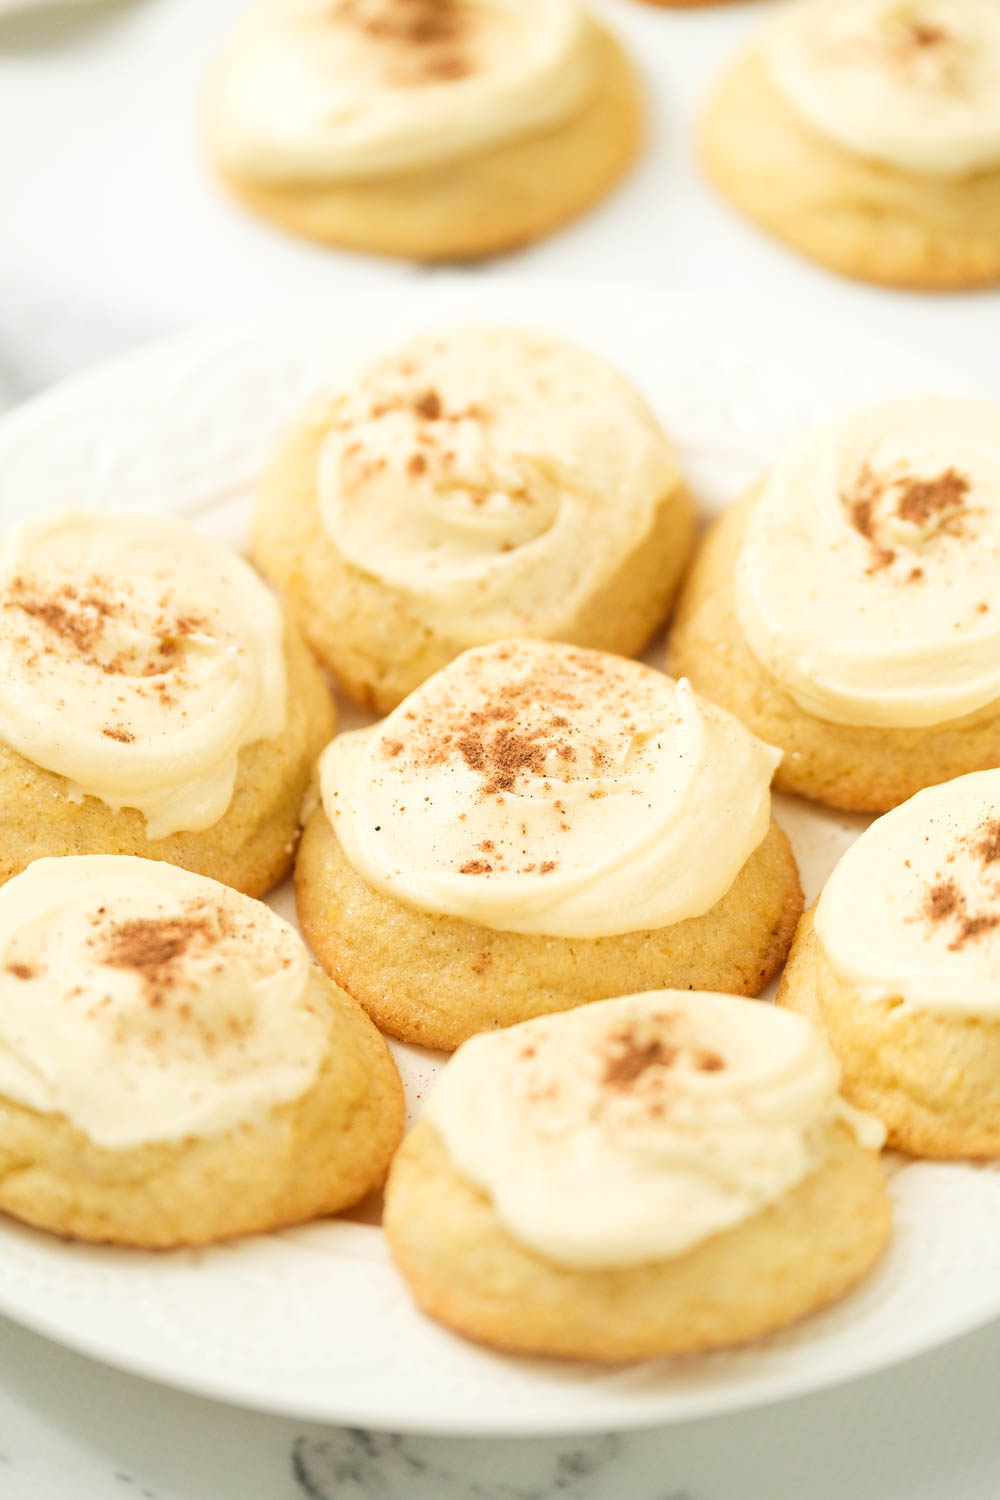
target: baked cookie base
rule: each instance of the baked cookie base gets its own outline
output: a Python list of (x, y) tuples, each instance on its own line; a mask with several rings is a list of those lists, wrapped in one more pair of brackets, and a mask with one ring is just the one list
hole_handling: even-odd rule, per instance
[(775, 789), (802, 795), (845, 810), (883, 812), (903, 802), (921, 788), (1000, 764), (1000, 711), (993, 705), (940, 726), (906, 729), (843, 725), (820, 719), (802, 708), (751, 652), (736, 614), (733, 579), (757, 488), (724, 512), (708, 531), (681, 591), (668, 644), (667, 667), (671, 675), (687, 677), (697, 692), (730, 711), (758, 736), (786, 752), (774, 778)]
[(330, 1005), (334, 1020), (328, 1052), (315, 1083), (306, 1094), (219, 1136), (150, 1144), (119, 1151), (98, 1147), (61, 1115), (43, 1115), (8, 1100), (0, 1100), (0, 1209), (27, 1223), (71, 1238), (152, 1248), (194, 1245), (279, 1227), (346, 1209), (382, 1183), (402, 1133), (405, 1109), (401, 1081), (384, 1041), (362, 1010), (316, 970), (311, 979), (318, 1002)]
[(4, 809), (0, 857), (0, 884), (42, 857), (99, 854), (132, 855), (164, 861), (216, 879), (251, 896), (261, 897), (290, 871), (301, 826), (301, 810), (316, 758), (333, 735), (336, 719), (334, 703), (319, 668), (294, 625), (286, 621), (285, 652), (288, 700), (285, 729), (275, 739), (258, 741), (242, 748), (232, 800), (223, 816), (207, 830), (177, 832), (161, 839), (149, 840), (144, 815), (132, 808), (114, 809), (93, 796), (71, 801), (64, 778), (37, 766), (0, 741), (0, 804)]
[(812, 259), (852, 278), (902, 288), (952, 291), (1000, 282), (1000, 169), (958, 179), (915, 175), (848, 152), (824, 136), (802, 118), (773, 82), (761, 49), (747, 51), (724, 77), (704, 113), (700, 129), (700, 153), (707, 174), (727, 199), (770, 233)]
[(384, 1227), (391, 1252), (421, 1310), (463, 1335), (506, 1351), (608, 1362), (633, 1361), (736, 1344), (789, 1323), (845, 1294), (867, 1273), (884, 1249), (890, 1232), (890, 1207), (878, 1156), (861, 1148), (844, 1125), (831, 1126), (825, 1161), (777, 1203), (734, 1228), (715, 1235), (680, 1257), (624, 1268), (580, 1270), (547, 1261), (515, 1240), (501, 1224), (488, 1197), (456, 1173), (440, 1135), (423, 1121), (408, 1135), (394, 1161), (386, 1191)]
[[(322, 401), (289, 437), (264, 480), (253, 526), (252, 553), (256, 567), (284, 594), (286, 602), (321, 661), (354, 700), (384, 716), (413, 690), (470, 646), (487, 643), (489, 636), (449, 636), (431, 629), (420, 612), (419, 601), (348, 563), (330, 540), (321, 520), (316, 489), (318, 454), (331, 422), (328, 403)], [(662, 497), (651, 529), (580, 609), (557, 622), (551, 638), (627, 656), (639, 654), (667, 615), (690, 555), (694, 536), (694, 508), (688, 492), (680, 485)]]
[(931, 1158), (1000, 1157), (1000, 1021), (935, 1014), (904, 1006), (901, 998), (878, 1001), (863, 999), (855, 987), (835, 974), (813, 926), (813, 908), (802, 918), (779, 990), (777, 1003), (808, 1018), (828, 1040), (842, 1066), (841, 1091), (850, 1102), (880, 1118), (888, 1129), (888, 1145), (913, 1155)]
[[(595, 27), (596, 67), (600, 81), (598, 93), (586, 110), (568, 123), (543, 133), (516, 139), (472, 156), (396, 176), (337, 184), (266, 185), (228, 174), (215, 162), (227, 187), (252, 211), (295, 234), (333, 246), (422, 261), (470, 259), (510, 251), (545, 236), (593, 206), (629, 168), (639, 148), (642, 131), (639, 91), (633, 68), (616, 39), (602, 27)], [(212, 134), (210, 102), (208, 128), (210, 155)]]
[(725, 895), (708, 913), (663, 929), (592, 939), (555, 938), (491, 930), (462, 920), (413, 910), (371, 888), (347, 861), (325, 811), (320, 806), (307, 823), (296, 866), (296, 892), (301, 929), (329, 975), (363, 1005), (380, 1029), (402, 1040), (451, 1051), (470, 1036), (591, 1001), (661, 988), (698, 989), (757, 995), (785, 959), (803, 903), (796, 864), (786, 836), (775, 823)]

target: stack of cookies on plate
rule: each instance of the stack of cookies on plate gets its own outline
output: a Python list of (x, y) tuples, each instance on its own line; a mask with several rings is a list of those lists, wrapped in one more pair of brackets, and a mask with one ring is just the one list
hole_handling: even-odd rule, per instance
[[(182, 521), (132, 513), (62, 511), (23, 522), (0, 553), (0, 763), (5, 809), (0, 898), (0, 1208), (67, 1237), (138, 1246), (194, 1245), (343, 1211), (386, 1183), (385, 1234), (420, 1307), (467, 1335), (507, 1349), (615, 1361), (728, 1344), (772, 1330), (846, 1293), (874, 1266), (891, 1233), (881, 1145), (924, 1156), (1000, 1155), (1000, 1074), (993, 1064), (1000, 968), (1000, 474), (995, 406), (959, 400), (897, 402), (866, 409), (800, 436), (694, 548), (695, 507), (669, 439), (640, 393), (600, 358), (547, 336), (504, 327), (426, 334), (311, 403), (261, 476), (250, 565)], [(850, 849), (807, 916), (792, 848), (772, 814), (771, 785), (839, 809), (883, 813)], [(403, 1145), (403, 1088), (383, 1035), (455, 1054)], [(328, 678), (381, 719), (339, 736)], [(262, 900), (294, 867), (299, 920), (308, 944)], [(636, 658), (672, 614), (666, 673)], [(791, 953), (775, 1006), (755, 1000)]]

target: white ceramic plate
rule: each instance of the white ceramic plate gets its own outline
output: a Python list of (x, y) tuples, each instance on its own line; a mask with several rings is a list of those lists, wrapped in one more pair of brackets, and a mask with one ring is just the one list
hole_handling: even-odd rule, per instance
[[(389, 1262), (379, 1229), (362, 1214), (201, 1251), (147, 1254), (67, 1244), (8, 1221), (0, 1222), (0, 1310), (38, 1331), (119, 1366), (206, 1395), (296, 1416), (379, 1428), (457, 1433), (517, 1433), (622, 1428), (696, 1417), (779, 1400), (875, 1370), (948, 1340), (1000, 1314), (1000, 1172), (961, 1164), (898, 1164), (891, 1180), (897, 1227), (889, 1255), (859, 1291), (822, 1315), (743, 1350), (612, 1370), (498, 1356), (463, 1342), (418, 1315)], [(281, 431), (309, 395), (374, 351), (419, 328), (451, 321), (509, 320), (564, 333), (612, 358), (636, 379), (672, 432), (706, 514), (731, 500), (800, 425), (865, 401), (891, 395), (969, 393), (963, 377), (840, 332), (753, 313), (720, 300), (594, 285), (450, 284), (428, 275), (410, 287), (297, 311), (266, 327), (225, 331), (159, 345), (58, 387), (0, 421), (0, 521), (63, 503), (178, 511), (238, 545), (245, 539), (255, 477)], [(777, 815), (792, 837), (810, 898), (865, 821), (778, 798)], [(438, 1064), (434, 1055), (396, 1048), (413, 1110)], [(291, 915), (287, 890), (275, 902)]]

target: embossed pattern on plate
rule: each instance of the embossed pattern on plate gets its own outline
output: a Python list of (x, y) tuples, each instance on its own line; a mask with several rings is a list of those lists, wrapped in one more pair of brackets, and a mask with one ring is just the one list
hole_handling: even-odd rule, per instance
[[(393, 1269), (377, 1227), (349, 1220), (327, 1222), (205, 1250), (162, 1255), (69, 1244), (0, 1220), (0, 1310), (42, 1333), (125, 1368), (208, 1396), (299, 1416), (387, 1429), (450, 1433), (561, 1432), (677, 1421), (787, 1398), (887, 1366), (1000, 1315), (1000, 1171), (967, 1165), (907, 1164), (892, 1173), (897, 1228), (892, 1248), (872, 1278), (852, 1296), (817, 1317), (745, 1349), (615, 1371), (499, 1356), (465, 1343), (417, 1314)], [(779, 443), (803, 425), (862, 402), (892, 395), (970, 393), (963, 376), (830, 328), (784, 323), (715, 298), (595, 285), (442, 284), (429, 277), (406, 288), (301, 309), (261, 327), (220, 330), (159, 345), (67, 382), (0, 421), (0, 523), (36, 509), (69, 504), (182, 512), (235, 545), (245, 543), (255, 479), (280, 433), (306, 398), (371, 354), (418, 329), (450, 322), (510, 321), (563, 333), (610, 357), (637, 380), (675, 439), (705, 515), (729, 501), (761, 470)], [(865, 821), (779, 797), (775, 811), (792, 838), (810, 897)], [(396, 1048), (414, 1113), (438, 1063), (415, 1048)], [(287, 889), (274, 902), (291, 914)]]

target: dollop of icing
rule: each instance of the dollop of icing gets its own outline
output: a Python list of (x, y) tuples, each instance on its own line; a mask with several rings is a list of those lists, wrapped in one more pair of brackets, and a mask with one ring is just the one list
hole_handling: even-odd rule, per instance
[(781, 753), (758, 740), (727, 714), (696, 697), (690, 687), (631, 660), (536, 640), (515, 640), (467, 652), (430, 679), (376, 727), (336, 737), (319, 762), (322, 801), (349, 863), (369, 884), (403, 903), (502, 930), (570, 937), (591, 937), (662, 927), (705, 912), (723, 896), (770, 826), (770, 782)]
[(347, 181), (405, 173), (469, 156), (522, 136), (557, 127), (583, 112), (600, 80), (599, 32), (572, 0), (410, 0), (263, 0), (241, 20), (217, 68), (210, 106), (210, 128), (221, 165), (238, 176), (263, 183)]
[(561, 341), (509, 327), (461, 329), (424, 337), (374, 364), (331, 402), (316, 477), (322, 524), (339, 551), (358, 568), (419, 601), (421, 615), (450, 638), (471, 646), (484, 638), (521, 633), (553, 634), (611, 577), (651, 530), (660, 504), (681, 482), (673, 450), (649, 408), (625, 379), (602, 360)]
[(181, 521), (149, 515), (65, 511), (22, 523), (0, 548), (0, 738), (28, 760), (67, 779), (69, 796), (92, 795), (115, 809), (132, 807), (144, 814), (149, 838), (211, 827), (225, 812), (232, 798), (240, 749), (254, 741), (280, 734), (285, 724), (286, 696), (282, 616), (276, 599), (246, 563)]
[(775, 82), (812, 126), (851, 152), (921, 175), (958, 178), (1000, 167), (1000, 9), (994, 0), (800, 0), (781, 9), (768, 36), (767, 55)]
[(736, 611), (751, 650), (805, 710), (835, 723), (917, 728), (961, 717), (1000, 699), (1000, 403), (951, 399), (897, 401), (856, 412), (806, 435), (775, 464), (754, 504), (735, 576)]
[(869, 1000), (892, 1000), (918, 1010), (995, 1020), (1000, 1016), (1000, 769), (970, 774), (924, 790), (873, 823), (841, 859), (821, 895), (813, 918), (816, 934), (833, 971)]
[(60, 1114), (101, 1147), (124, 1150), (148, 1143), (213, 1136), (266, 1115), (275, 1106), (299, 1097), (313, 1084), (330, 1038), (330, 1013), (309, 989), (311, 964), (296, 931), (263, 904), (205, 877), (159, 862), (124, 856), (87, 856), (40, 860), (0, 888), (0, 1096), (45, 1114)]
[(714, 993), (659, 991), (599, 1002), (473, 1038), (462, 1045), (441, 1074), (424, 1109), (460, 1174), (487, 1193), (502, 1224), (520, 1242), (554, 1262), (585, 1268), (621, 1266), (682, 1255), (712, 1236), (749, 1219), (785, 1195), (821, 1164), (828, 1129), (839, 1117), (848, 1121), (863, 1145), (876, 1150), (885, 1139), (881, 1125), (846, 1106), (838, 1096), (839, 1068), (828, 1046), (804, 1019), (760, 1002)]

